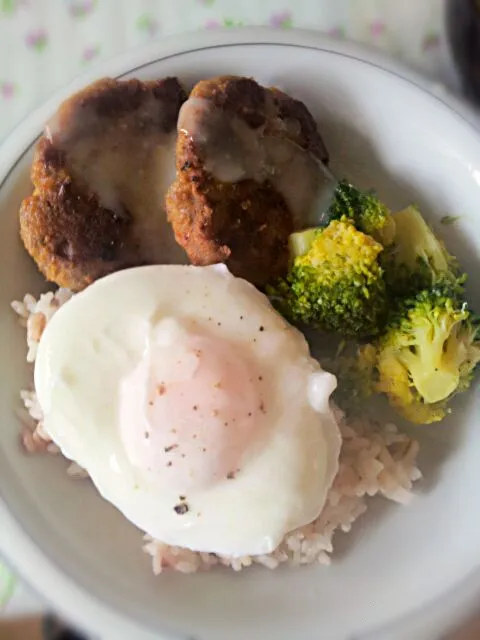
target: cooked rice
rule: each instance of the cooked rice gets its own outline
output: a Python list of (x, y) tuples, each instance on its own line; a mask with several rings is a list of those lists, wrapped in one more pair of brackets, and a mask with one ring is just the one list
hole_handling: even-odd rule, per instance
[[(287, 534), (279, 547), (270, 554), (235, 558), (208, 553), (199, 553), (183, 548), (169, 546), (145, 535), (143, 548), (152, 558), (153, 571), (157, 575), (167, 568), (187, 573), (208, 569), (215, 565), (223, 565), (238, 571), (255, 563), (273, 569), (284, 563), (294, 566), (316, 563), (329, 564), (333, 548), (332, 541), (335, 530), (349, 531), (354, 521), (367, 510), (366, 498), (370, 496), (380, 495), (406, 505), (412, 497), (412, 484), (422, 476), (415, 463), (419, 449), (418, 443), (399, 431), (394, 424), (381, 425), (361, 419), (346, 421), (341, 411), (336, 409), (343, 440), (339, 463), (339, 471), (329, 492), (324, 510), (316, 520)], [(41, 295), (38, 301), (28, 293), (22, 302), (14, 301), (12, 305), (26, 331), (28, 351), (26, 361), (33, 363), (36, 357), (38, 344), (45, 326), (58, 308), (72, 297), (72, 293), (64, 288)], [(60, 450), (51, 440), (44, 428), (42, 412), (34, 390), (22, 390), (21, 397), (25, 409), (22, 414), (22, 441), (27, 453), (44, 452), (59, 454)], [(88, 477), (87, 472), (75, 463), (70, 463), (66, 473), (75, 479)]]

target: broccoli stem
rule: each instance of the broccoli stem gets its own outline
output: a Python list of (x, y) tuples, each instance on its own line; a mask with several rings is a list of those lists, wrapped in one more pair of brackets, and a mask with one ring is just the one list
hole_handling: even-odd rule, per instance
[(423, 354), (417, 355), (407, 350), (399, 357), (403, 364), (408, 367), (413, 384), (426, 403), (433, 404), (441, 401), (449, 397), (458, 388), (460, 377), (458, 368), (452, 367), (448, 367), (441, 357), (437, 358), (438, 362), (426, 362), (432, 357), (427, 348)]
[(318, 228), (311, 228), (303, 231), (294, 233), (290, 235), (289, 242), (290, 257), (293, 259), (299, 256), (303, 256), (308, 252), (312, 245), (315, 237), (318, 232)]

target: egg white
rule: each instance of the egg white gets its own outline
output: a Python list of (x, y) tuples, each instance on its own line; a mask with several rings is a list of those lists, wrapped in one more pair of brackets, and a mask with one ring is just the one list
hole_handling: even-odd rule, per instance
[[(317, 518), (337, 470), (341, 439), (328, 399), (337, 382), (312, 359), (304, 337), (273, 310), (267, 298), (246, 281), (233, 277), (223, 265), (207, 267), (164, 265), (125, 270), (101, 279), (70, 300), (50, 320), (40, 342), (35, 369), (35, 387), (44, 415), (46, 430), (65, 455), (87, 470), (99, 492), (139, 528), (164, 543), (231, 556), (253, 555), (271, 552), (288, 532)], [(139, 364), (153, 330), (168, 317), (177, 320), (194, 331), (196, 327), (239, 345), (261, 372), (269, 407), (267, 438), (251, 443), (246, 459), (233, 479), (224, 479), (207, 488), (192, 488), (185, 498), (189, 510), (180, 514), (174, 508), (179, 503), (178, 486), (159, 486), (152, 474), (131, 464), (119, 433), (118, 397), (121, 380)]]

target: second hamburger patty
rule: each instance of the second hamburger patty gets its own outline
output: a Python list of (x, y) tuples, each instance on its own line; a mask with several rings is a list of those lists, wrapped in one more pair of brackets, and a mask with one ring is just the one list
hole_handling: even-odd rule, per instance
[(275, 89), (264, 88), (251, 78), (226, 76), (198, 82), (180, 111), (177, 147), (177, 178), (167, 194), (167, 211), (177, 240), (194, 264), (201, 265), (224, 262), (235, 275), (243, 277), (260, 286), (285, 272), (288, 265), (288, 240), (312, 199), (318, 180), (319, 163), (328, 163), (328, 154), (313, 118), (304, 104)]

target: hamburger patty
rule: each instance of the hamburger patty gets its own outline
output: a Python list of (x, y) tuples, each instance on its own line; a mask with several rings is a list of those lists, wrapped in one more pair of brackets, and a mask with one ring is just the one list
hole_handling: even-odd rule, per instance
[(32, 195), (23, 201), (20, 211), (20, 233), (26, 248), (46, 278), (61, 286), (78, 291), (96, 279), (118, 269), (138, 265), (181, 260), (184, 252), (166, 255), (166, 248), (174, 244), (171, 230), (166, 221), (164, 203), (165, 193), (174, 175), (173, 149), (175, 144), (177, 117), (186, 95), (176, 77), (146, 82), (135, 80), (120, 81), (107, 78), (94, 83), (66, 100), (48, 124), (36, 147), (31, 174), (34, 190)]
[(251, 78), (224, 76), (198, 82), (180, 112), (176, 155), (177, 177), (167, 193), (167, 212), (178, 243), (184, 248), (193, 264), (201, 266), (224, 261), (234, 274), (261, 286), (286, 272), (288, 265), (288, 237), (297, 227), (312, 199), (319, 177), (319, 163), (328, 163), (328, 154), (313, 118), (303, 103), (274, 88), (264, 88)]

